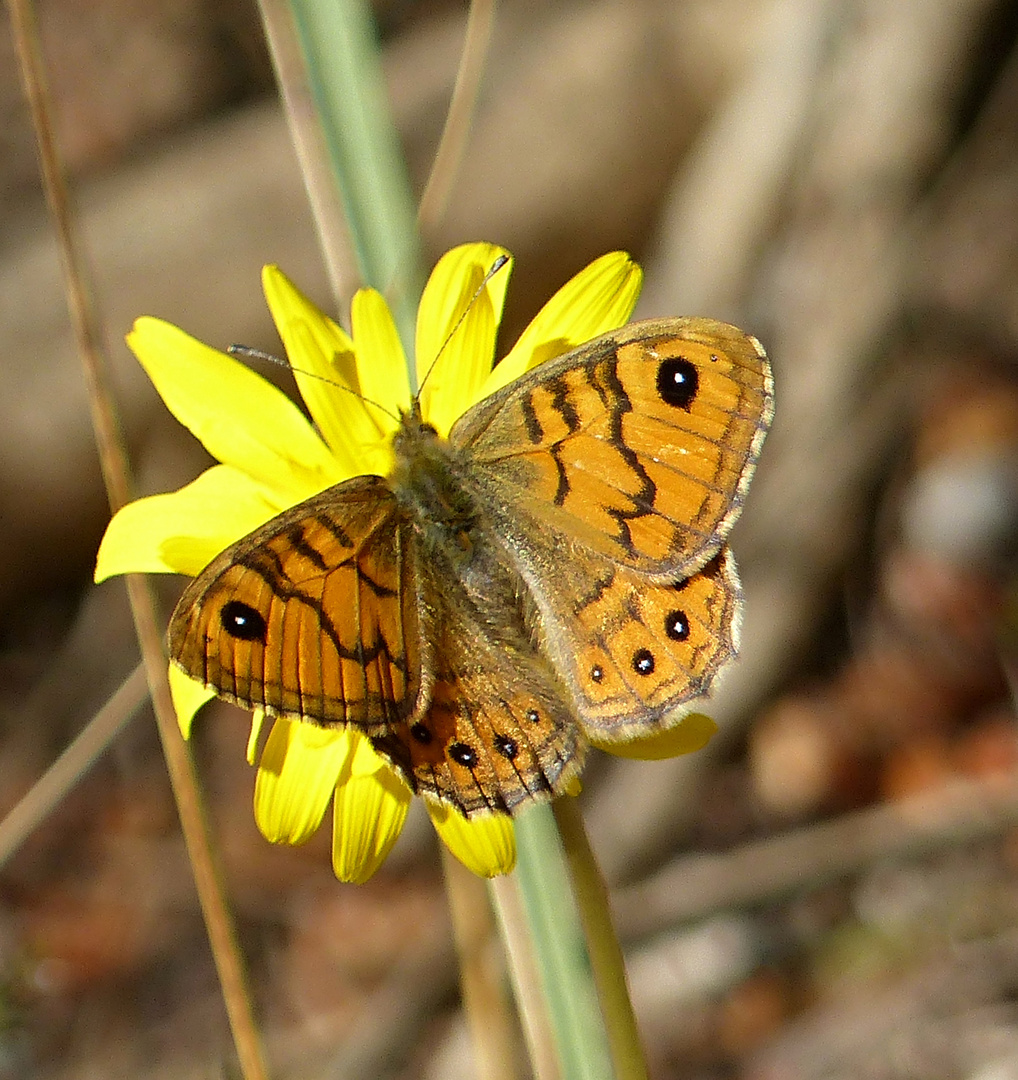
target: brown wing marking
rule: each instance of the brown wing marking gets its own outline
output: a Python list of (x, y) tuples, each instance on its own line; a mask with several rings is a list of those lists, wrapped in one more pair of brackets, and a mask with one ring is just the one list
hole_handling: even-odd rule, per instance
[(737, 650), (741, 602), (738, 579), (730, 552), (725, 548), (700, 571), (686, 579), (660, 583), (651, 582), (620, 567), (592, 563), (585, 567), (585, 582), (574, 572), (574, 615), (547, 623), (548, 648), (567, 675), (581, 729), (594, 741), (611, 742), (649, 735), (668, 727), (689, 704), (708, 696)]

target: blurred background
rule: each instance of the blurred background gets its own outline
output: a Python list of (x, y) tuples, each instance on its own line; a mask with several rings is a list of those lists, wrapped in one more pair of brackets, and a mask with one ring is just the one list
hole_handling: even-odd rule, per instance
[[(508, 343), (551, 292), (592, 258), (615, 247), (632, 251), (648, 272), (638, 316), (704, 314), (734, 321), (763, 340), (777, 372), (777, 418), (734, 540), (748, 599), (741, 658), (709, 707), (722, 729), (705, 751), (669, 762), (634, 763), (594, 756), (581, 805), (609, 882), (654, 1080), (1011, 1080), (1018, 1076), (1018, 750), (1012, 687), (1018, 638), (1018, 6), (1005, 0), (568, 0), (502, 0), (476, 118), (446, 214), (426, 235), (429, 262), (451, 244), (480, 238), (506, 245), (517, 259), (502, 342)], [(145, 494), (183, 485), (205, 465), (204, 451), (174, 423), (121, 341), (137, 314), (160, 315), (221, 349), (233, 342), (281, 351), (259, 291), (259, 267), (274, 261), (326, 308), (329, 292), (253, 0), (40, 0), (38, 8), (63, 147), (75, 179), (139, 487)], [(0, 871), (0, 1078), (201, 1078), (233, 1075), (232, 1049), (151, 714), (145, 709)], [(122, 583), (91, 584), (92, 560), (108, 514), (6, 20), (0, 38), (0, 807), (6, 814), (133, 668), (139, 659)], [(367, 886), (338, 885), (330, 872), (327, 828), (302, 850), (268, 846), (253, 824), (245, 715), (215, 704), (197, 726), (196, 751), (277, 1077), (471, 1077), (435, 839), (417, 814), (384, 868)], [(423, 188), (444, 120), (463, 40), (466, 6), (446, 0), (376, 2), (391, 100), (417, 190)], [(168, 612), (181, 582), (159, 582)]]

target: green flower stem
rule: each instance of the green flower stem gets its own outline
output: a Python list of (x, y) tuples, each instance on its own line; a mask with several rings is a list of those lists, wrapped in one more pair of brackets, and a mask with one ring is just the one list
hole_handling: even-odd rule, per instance
[[(515, 966), (518, 998), (528, 1026), (534, 1067), (542, 1079), (557, 1074), (568, 1080), (614, 1080), (613, 1057), (641, 1062), (614, 937), (607, 917), (599, 923), (588, 884), (580, 887), (589, 911), (581, 914), (571, 880), (569, 863), (550, 807), (535, 807), (517, 819), (518, 866), (512, 898), (506, 885), (496, 883), (492, 890)], [(290, 0), (293, 23), (303, 56), (311, 96), (317, 110), (328, 155), (341, 195), (352, 241), (364, 281), (387, 293), (405, 346), (413, 345), (416, 308), (421, 289), (420, 248), (410, 188), (388, 111), (370, 10), (362, 0)], [(585, 932), (595, 944), (600, 980), (596, 980)], [(601, 1010), (603, 1000), (615, 1030), (609, 1038)], [(634, 1067), (616, 1075), (636, 1078), (643, 1075)], [(520, 923), (529, 941), (520, 941)], [(627, 1015), (631, 1030), (623, 1035)]]
[(558, 1054), (561, 1075), (568, 1080), (612, 1080), (615, 1076), (609, 1039), (601, 1011), (600, 1000), (568, 861), (552, 810), (547, 804), (525, 811), (516, 820), (518, 859), (516, 875), (538, 967), (540, 982)]
[(553, 808), (572, 876), (580, 915), (590, 955), (593, 972), (618, 1080), (647, 1080), (647, 1069), (627, 984), (623, 955), (612, 921), (607, 890), (589, 842), (577, 800), (566, 796), (555, 801)]
[(308, 81), (322, 127), (327, 150), (346, 211), (352, 242), (364, 281), (387, 295), (404, 347), (413, 350), (417, 304), (423, 285), (414, 200), (397, 136), (389, 112), (376, 35), (370, 8), (363, 0), (289, 0), (295, 28), (305, 60)]

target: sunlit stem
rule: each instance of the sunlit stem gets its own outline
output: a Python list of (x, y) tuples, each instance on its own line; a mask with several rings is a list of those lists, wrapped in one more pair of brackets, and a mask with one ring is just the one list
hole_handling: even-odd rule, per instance
[(588, 946), (564, 847), (551, 806), (541, 804), (522, 813), (516, 820), (518, 861), (515, 873), (525, 918), (533, 944), (541, 989), (555, 1044), (561, 1075), (572, 1080), (611, 1080), (616, 1076)]
[[(268, 1074), (243, 965), (192, 759), (179, 731), (167, 680), (162, 624), (151, 584), (141, 575), (127, 575), (126, 585), (170, 780), (244, 1080), (265, 1080)], [(11, 0), (9, 5), (16, 49), (36, 133), (42, 177), (61, 257), (66, 295), (87, 391), (104, 480), (111, 508), (116, 511), (130, 498), (132, 487), (129, 464), (118, 413), (108, 378), (103, 326), (94, 299), (95, 293), (52, 121), (53, 113), (34, 8), (27, 0)]]
[(616, 1074), (619, 1080), (647, 1080), (647, 1069), (629, 993), (622, 951), (612, 922), (607, 889), (588, 839), (576, 798), (564, 797), (555, 801), (553, 808), (571, 873), (581, 920), (589, 951), (593, 975), (599, 998)]
[(459, 963), (461, 994), (473, 1045), (477, 1076), (485, 1080), (517, 1080), (518, 1074), (515, 1047), (519, 1036), (505, 982), (505, 971), (498, 952), (498, 939), (485, 881), (467, 870), (443, 844), (441, 848), (445, 882)]
[(289, 0), (295, 31), (303, 53), (310, 91), (321, 125), (327, 152), (345, 209), (349, 232), (363, 281), (382, 292), (388, 300), (404, 346), (412, 356), (417, 304), (424, 284), (414, 201), (399, 141), (390, 116), (377, 39), (370, 6), (360, 0)]

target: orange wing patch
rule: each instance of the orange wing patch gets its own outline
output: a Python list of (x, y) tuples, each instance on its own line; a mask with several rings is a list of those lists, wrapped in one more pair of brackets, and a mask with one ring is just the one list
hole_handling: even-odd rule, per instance
[(505, 640), (504, 626), (501, 641), (495, 641), (471, 620), (469, 604), (450, 601), (448, 586), (443, 600), (437, 600), (436, 624), (426, 631), (438, 664), (429, 704), (422, 714), (395, 725), (390, 733), (374, 740), (374, 747), (397, 766), (416, 791), (437, 797), (468, 815), (480, 811), (509, 812), (522, 803), (559, 793), (581, 765), (583, 747), (561, 686), (544, 661), (521, 640)]
[(450, 440), (468, 452), (477, 479), (494, 507), (508, 505), (531, 521), (526, 531), (545, 536), (551, 531), (643, 574), (688, 576), (715, 555), (737, 517), (773, 411), (770, 369), (757, 341), (731, 326), (705, 319), (674, 319), (631, 324), (542, 366), (475, 407), (454, 427)]
[(577, 581), (574, 618), (568, 620), (556, 647), (570, 675), (578, 718), (585, 733), (597, 742), (610, 742), (645, 736), (668, 726), (669, 713), (708, 694), (725, 664), (734, 657), (737, 648), (740, 599), (738, 581), (730, 553), (725, 548), (703, 570), (686, 579), (656, 585), (618, 567), (589, 568), (594, 572), (582, 589)]
[(380, 478), (362, 477), (334, 487), (284, 513), (221, 553), (186, 589), (169, 625), (170, 657), (189, 675), (238, 705), (320, 724), (355, 723), (372, 732), (413, 712), (421, 686), (418, 617), (406, 539), (391, 493)]

